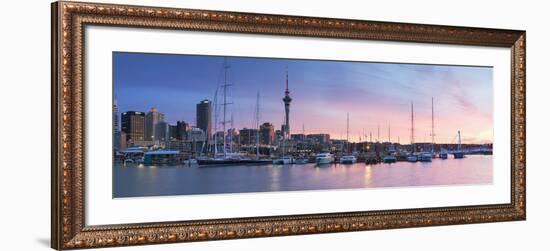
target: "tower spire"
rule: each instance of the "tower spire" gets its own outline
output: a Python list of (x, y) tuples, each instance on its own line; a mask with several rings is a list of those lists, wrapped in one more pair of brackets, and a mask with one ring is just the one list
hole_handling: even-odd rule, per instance
[(290, 98), (290, 93), (288, 87), (288, 66), (286, 69), (286, 78), (285, 91), (284, 93), (285, 95), (282, 100), (283, 100), (285, 109), (285, 119), (284, 132), (283, 134), (286, 139), (289, 139), (290, 137), (290, 133), (289, 116), (290, 104), (292, 100), (291, 96)]
[(289, 95), (288, 80), (288, 66), (286, 69), (286, 82), (285, 95)]

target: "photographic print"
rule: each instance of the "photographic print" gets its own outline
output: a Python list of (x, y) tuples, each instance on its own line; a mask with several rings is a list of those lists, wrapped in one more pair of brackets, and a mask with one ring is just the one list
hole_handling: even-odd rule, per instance
[(492, 146), (493, 138), (493, 68), (485, 66), (467, 66), (265, 58), (113, 52), (114, 95), (113, 100), (113, 198), (152, 196), (343, 189), (426, 186), (491, 184), (493, 172)]

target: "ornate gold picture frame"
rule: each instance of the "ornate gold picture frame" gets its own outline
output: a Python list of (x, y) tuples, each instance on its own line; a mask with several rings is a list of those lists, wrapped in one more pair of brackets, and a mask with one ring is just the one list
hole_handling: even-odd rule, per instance
[[(492, 222), (526, 220), (526, 102), (526, 64), (526, 31), (367, 21), (227, 12), (71, 2), (54, 2), (52, 6), (52, 170), (51, 175), (52, 185), (51, 246), (55, 249), (72, 249), (230, 239), (338, 232)], [(86, 225), (85, 174), (85, 151), (85, 80), (84, 28), (88, 25), (217, 32), (295, 36), (322, 39), (328, 38), (437, 44), (462, 45), (509, 48), (511, 52), (511, 158), (510, 203), (499, 204), (429, 208), (406, 208), (395, 210), (362, 211), (259, 217), (253, 215), (241, 218), (106, 225)]]

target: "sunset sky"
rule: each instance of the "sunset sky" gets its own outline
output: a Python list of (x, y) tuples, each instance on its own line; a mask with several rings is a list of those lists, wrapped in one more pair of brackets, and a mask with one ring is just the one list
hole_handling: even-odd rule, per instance
[[(284, 119), (284, 107), (283, 102), (286, 68), (288, 68), (290, 95), (293, 99), (290, 108), (290, 123), (291, 133), (302, 133), (302, 126), (306, 134), (319, 133), (329, 133), (332, 138), (346, 139), (346, 113), (350, 114), (350, 141), (368, 140), (370, 132), (373, 140), (377, 139), (377, 128), (380, 127), (380, 141), (388, 141), (388, 126), (391, 125), (391, 142), (410, 143), (410, 127), (411, 121), (410, 103), (414, 102), (415, 142), (429, 142), (431, 126), (431, 98), (434, 97), (435, 115), (435, 142), (440, 143), (456, 143), (457, 130), (461, 130), (463, 143), (488, 143), (493, 141), (493, 71), (491, 67), (428, 65), (304, 60), (227, 57), (231, 67), (228, 72), (229, 82), (234, 85), (228, 89), (228, 100), (235, 104), (228, 106), (228, 116), (233, 115), (236, 128), (254, 128), (256, 93), (260, 92), (260, 121), (273, 123), (278, 130)], [(114, 74), (114, 89), (120, 112), (132, 110), (146, 112), (153, 106), (163, 113), (170, 124), (182, 119), (195, 126), (197, 103), (204, 99), (213, 100), (216, 88), (223, 80), (223, 57), (128, 53), (115, 52), (113, 56)]]

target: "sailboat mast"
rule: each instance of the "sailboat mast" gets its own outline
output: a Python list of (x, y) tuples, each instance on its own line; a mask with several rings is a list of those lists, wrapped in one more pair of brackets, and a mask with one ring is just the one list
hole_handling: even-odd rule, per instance
[(412, 100), (411, 102), (411, 145), (415, 144), (414, 143), (414, 108)]
[(230, 126), (231, 124), (230, 131), (231, 131), (230, 138), (230, 153), (233, 153), (233, 143), (234, 129), (234, 125), (233, 114), (231, 115)]
[(218, 121), (218, 95), (219, 87), (219, 83), (218, 81), (216, 88), (216, 90), (214, 96), (214, 137), (214, 156), (217, 156), (217, 143)]
[(380, 140), (380, 126), (378, 123), (377, 132), (377, 142), (381, 141)]
[(346, 141), (349, 141), (349, 112), (347, 113), (346, 128)]
[(260, 129), (259, 120), (259, 103), (260, 95), (258, 90), (257, 94), (256, 105), (256, 112), (255, 116), (256, 122), (256, 130), (257, 128), (256, 135), (256, 154), (258, 158), (259, 156), (259, 133)]
[(459, 129), (458, 131), (458, 149), (460, 152), (461, 148), (461, 134)]
[(222, 124), (223, 134), (223, 150), (224, 156), (227, 154), (226, 149), (226, 126), (227, 118), (226, 120), (227, 102), (226, 98), (227, 90), (227, 71), (228, 67), (227, 62), (227, 58), (224, 58), (224, 75), (223, 94), (223, 120)]
[(434, 150), (435, 139), (434, 126), (434, 100), (432, 96), (431, 104), (432, 106), (431, 105), (432, 111), (432, 118), (431, 116), (432, 122), (431, 132), (432, 142), (432, 153)]
[(389, 121), (388, 126), (388, 142), (392, 143), (391, 142), (391, 124)]
[(346, 151), (350, 152), (349, 151), (349, 112), (347, 113), (346, 126)]

